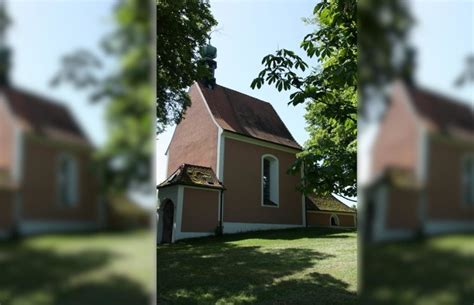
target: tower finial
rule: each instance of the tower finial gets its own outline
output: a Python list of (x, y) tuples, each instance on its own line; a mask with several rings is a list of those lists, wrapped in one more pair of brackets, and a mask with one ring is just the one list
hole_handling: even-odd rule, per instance
[(205, 78), (204, 81), (207, 87), (213, 89), (216, 84), (216, 80), (214, 74), (217, 67), (217, 61), (216, 63), (215, 59), (217, 56), (217, 49), (213, 46), (210, 43), (210, 39), (209, 37), (209, 42), (206, 46), (201, 47), (200, 52), (202, 59), (207, 66), (209, 70), (210, 75)]

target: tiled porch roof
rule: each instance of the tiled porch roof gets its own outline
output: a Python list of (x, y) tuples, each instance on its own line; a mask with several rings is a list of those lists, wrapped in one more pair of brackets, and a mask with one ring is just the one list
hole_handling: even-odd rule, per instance
[(162, 188), (167, 186), (176, 185), (186, 185), (190, 186), (210, 188), (221, 189), (225, 189), (222, 183), (219, 181), (212, 168), (188, 164), (183, 164), (164, 181), (158, 185), (158, 188)]

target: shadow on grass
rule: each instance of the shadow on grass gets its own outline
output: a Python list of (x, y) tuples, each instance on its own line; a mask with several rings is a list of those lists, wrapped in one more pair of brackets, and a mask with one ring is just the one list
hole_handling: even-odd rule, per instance
[(7, 304), (85, 304), (93, 305), (106, 304), (148, 304), (149, 296), (140, 285), (123, 276), (111, 276), (91, 281), (75, 281), (88, 272), (94, 271), (114, 260), (116, 256), (113, 252), (92, 250), (84, 251), (68, 254), (58, 253), (50, 249), (39, 249), (28, 247), (20, 241), (0, 245), (0, 304)]
[[(474, 301), (474, 254), (462, 254), (454, 249), (442, 249), (434, 246), (428, 241), (390, 243), (378, 245), (371, 245), (364, 249), (363, 272), (363, 289), (362, 300), (364, 304), (426, 304), (439, 305), (443, 304), (472, 305)], [(471, 237), (470, 242), (474, 242), (474, 237)]]
[(353, 238), (354, 236), (347, 235), (358, 232), (356, 229), (335, 229), (329, 228), (310, 227), (306, 228), (301, 228), (283, 229), (273, 230), (255, 231), (233, 234), (228, 234), (218, 237), (209, 237), (195, 238), (178, 241), (177, 244), (183, 243), (201, 245), (204, 243), (213, 243), (217, 240), (227, 242), (236, 241), (249, 238), (267, 240), (295, 240), (305, 238)]
[(268, 291), (269, 294), (276, 293), (276, 291), (282, 291), (280, 294), (280, 301), (278, 298), (273, 300), (265, 296), (258, 298), (258, 304), (306, 304), (311, 305), (318, 304), (332, 304), (336, 305), (341, 304), (347, 305), (358, 304), (358, 298), (355, 292), (349, 291), (347, 284), (335, 278), (329, 274), (322, 274), (314, 272), (309, 274), (309, 276), (303, 279), (286, 281), (273, 287), (271, 291)]
[[(317, 299), (317, 304), (357, 304), (356, 294), (348, 290), (348, 284), (339, 280), (328, 274), (304, 271), (310, 270), (322, 260), (333, 258), (333, 255), (302, 248), (278, 248), (266, 249), (256, 246), (239, 246), (228, 242), (241, 239), (248, 234), (239, 234), (215, 238), (185, 241), (174, 245), (159, 246), (157, 253), (158, 277), (158, 304), (315, 304)], [(299, 230), (285, 230), (279, 232), (280, 239), (296, 239), (298, 234)], [(274, 232), (253, 232), (252, 238), (272, 239)]]
[[(357, 229), (350, 229), (336, 228), (338, 229), (328, 228), (309, 227), (307, 228), (298, 228), (282, 230), (276, 230), (262, 231), (257, 233), (258, 238), (264, 239), (279, 240), (292, 240), (304, 238), (347, 238), (352, 237), (346, 234), (351, 233), (355, 233)], [(241, 235), (245, 236), (245, 234), (251, 234), (253, 233), (244, 233)]]

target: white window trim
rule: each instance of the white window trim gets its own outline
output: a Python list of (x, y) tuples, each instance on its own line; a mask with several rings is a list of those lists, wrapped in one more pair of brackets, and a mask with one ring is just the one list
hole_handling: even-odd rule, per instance
[[(271, 154), (264, 154), (261, 158), (261, 175), (260, 179), (261, 189), (261, 207), (279, 208), (279, 195), (280, 191), (279, 186), (279, 180), (280, 176), (279, 167), (279, 159), (275, 156)], [(266, 158), (270, 158), (274, 160), (275, 168), (275, 177), (273, 177), (277, 179), (272, 179), (272, 181), (275, 181), (274, 187), (273, 189), (270, 185), (270, 190), (271, 194), (270, 196), (271, 198), (273, 194), (274, 201), (276, 204), (276, 206), (269, 205), (265, 205), (264, 202), (264, 186), (263, 182), (264, 172), (264, 161)]]
[[(461, 160), (461, 203), (463, 207), (474, 207), (474, 200), (471, 202), (466, 201), (465, 194), (465, 188), (464, 181), (465, 177), (464, 176), (465, 172), (465, 168), (467, 165), (468, 160), (471, 160), (472, 164), (474, 164), (474, 154), (465, 154)], [(472, 166), (470, 175), (472, 180), (474, 181), (474, 166)], [(471, 189), (471, 192), (474, 192), (474, 190)], [(471, 196), (474, 196), (474, 194), (471, 194)]]
[[(78, 206), (80, 199), (80, 176), (78, 162), (76, 158), (72, 155), (68, 153), (62, 153), (57, 157), (56, 172), (56, 202), (59, 207), (68, 208), (73, 208)], [(60, 177), (59, 173), (61, 165), (62, 160), (67, 159), (72, 160), (74, 175), (76, 177), (72, 178), (75, 179), (74, 184), (75, 184), (72, 195), (72, 203), (66, 204), (61, 201), (60, 186), (60, 180), (59, 182)]]

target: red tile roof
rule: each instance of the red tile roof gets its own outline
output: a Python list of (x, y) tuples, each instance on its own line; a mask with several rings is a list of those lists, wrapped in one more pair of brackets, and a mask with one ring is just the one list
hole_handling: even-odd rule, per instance
[(470, 107), (466, 104), (433, 92), (423, 89), (415, 88), (411, 88), (410, 91), (413, 103), (418, 114), (423, 118), (429, 122), (429, 124), (439, 131), (446, 131), (450, 128), (454, 128), (463, 130), (473, 134), (474, 130), (474, 104)]
[(52, 136), (57, 138), (68, 139), (73, 139), (88, 145), (89, 141), (69, 111), (65, 106), (42, 97), (11, 87), (0, 87), (0, 93), (4, 95), (7, 102), (14, 115), (34, 131), (38, 133)]
[(286, 146), (297, 149), (301, 149), (301, 147), (295, 140), (270, 103), (262, 101), (258, 99), (225, 87), (217, 85), (212, 89), (208, 88), (201, 83), (197, 83), (216, 121), (222, 129), (232, 132), (258, 139)]
[(331, 195), (327, 196), (318, 196), (314, 194), (310, 194), (305, 197), (305, 203), (307, 211), (318, 211), (337, 212), (341, 212), (354, 213), (357, 211), (354, 209), (349, 207)]

